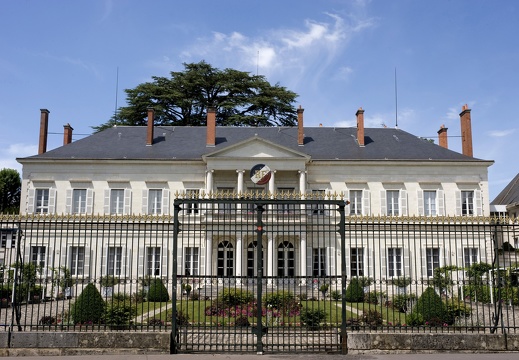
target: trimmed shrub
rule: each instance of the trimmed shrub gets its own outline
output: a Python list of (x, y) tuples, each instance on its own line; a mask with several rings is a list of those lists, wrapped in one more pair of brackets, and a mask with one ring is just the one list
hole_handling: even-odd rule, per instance
[(383, 292), (375, 291), (371, 291), (369, 292), (364, 294), (364, 301), (368, 303), (377, 305), (385, 294)]
[(427, 322), (431, 319), (435, 318), (439, 319), (443, 322), (446, 322), (448, 317), (446, 305), (441, 298), (432, 287), (428, 287), (420, 297), (418, 298), (416, 306), (413, 312), (416, 312), (421, 314), (425, 322)]
[(342, 296), (341, 292), (337, 290), (333, 290), (332, 292), (331, 290), (330, 296), (334, 301), (338, 301), (341, 300)]
[(422, 315), (421, 314), (416, 312), (412, 312), (406, 316), (406, 321), (408, 326), (419, 326), (424, 325), (425, 322)]
[(189, 317), (188, 315), (183, 313), (182, 310), (177, 310), (175, 318), (176, 324), (178, 326), (184, 326), (189, 325)]
[(346, 301), (351, 302), (363, 302), (364, 300), (364, 288), (362, 283), (359, 279), (355, 277), (351, 279), (351, 281), (346, 290), (346, 296), (345, 294)]
[(409, 303), (411, 300), (416, 299), (416, 295), (414, 294), (398, 294), (393, 296), (392, 301), (392, 305), (394, 309), (402, 313), (407, 313), (408, 309)]
[(375, 310), (370, 310), (368, 311), (363, 313), (362, 318), (362, 320), (365, 325), (370, 327), (371, 329), (375, 329), (379, 326), (383, 324), (383, 320), (382, 315), (381, 313)]
[(238, 316), (235, 321), (235, 326), (240, 327), (246, 327), (250, 326), (250, 323), (248, 317), (246, 316), (240, 315), (242, 316)]
[(300, 319), (309, 329), (314, 330), (319, 329), (320, 325), (326, 318), (326, 313), (323, 309), (315, 308), (306, 308), (301, 312)]
[(446, 304), (447, 314), (447, 324), (451, 325), (455, 323), (456, 318), (465, 318), (470, 316), (472, 312), (472, 308), (464, 302), (459, 300), (456, 296), (452, 298), (447, 300)]
[(71, 308), (71, 316), (75, 324), (80, 324), (91, 323), (96, 324), (100, 323), (105, 311), (105, 303), (100, 293), (94, 284), (89, 283), (84, 289), (78, 297), (76, 301)]
[(131, 319), (135, 317), (137, 313), (136, 308), (132, 307), (129, 302), (125, 301), (115, 301), (107, 305), (105, 313), (103, 316), (104, 323), (110, 325), (127, 325), (131, 323)]
[(223, 304), (229, 307), (245, 304), (253, 301), (255, 296), (249, 291), (233, 288), (227, 288), (223, 290), (218, 294), (217, 300)]
[(149, 303), (150, 302), (166, 302), (170, 300), (170, 297), (166, 288), (161, 279), (153, 279), (151, 282), (149, 290), (147, 295)]
[(288, 291), (276, 291), (271, 293), (267, 293), (264, 298), (264, 305), (268, 307), (269, 306), (279, 309), (283, 308), (285, 305), (295, 300), (295, 298), (294, 294)]

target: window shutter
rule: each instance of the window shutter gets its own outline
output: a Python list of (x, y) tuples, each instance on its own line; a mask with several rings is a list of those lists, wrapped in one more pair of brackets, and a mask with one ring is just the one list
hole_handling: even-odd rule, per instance
[(132, 249), (130, 248), (123, 248), (123, 270), (122, 268), (123, 273), (123, 277), (127, 278), (131, 278), (132, 274), (131, 273), (131, 257)]
[[(184, 255), (185, 249), (183, 248), (178, 248), (177, 251), (178, 258), (177, 267), (177, 274), (180, 274), (185, 275), (185, 266), (184, 262), (185, 254)], [(207, 271), (206, 269), (206, 273), (207, 275)]]
[(45, 259), (45, 266), (43, 270), (42, 268), (42, 276), (49, 277), (53, 276), (52, 275), (52, 270), (51, 270), (54, 266), (54, 252), (52, 248), (48, 247), (46, 247), (45, 252), (46, 250)]
[(442, 190), (437, 190), (437, 200), (438, 212), (438, 216), (444, 216), (445, 214), (445, 206), (444, 191)]
[(146, 253), (146, 248), (142, 247), (139, 247), (138, 252), (138, 267), (137, 272), (138, 270), (138, 276), (147, 277), (149, 274), (146, 273), (147, 266), (146, 263), (146, 258), (147, 260)]
[(144, 215), (148, 215), (148, 203), (149, 189), (143, 189), (142, 192), (142, 214)]
[(313, 248), (311, 247), (307, 247), (307, 251), (306, 255), (307, 259), (307, 276), (313, 276), (313, 257), (312, 259), (313, 253)]
[(108, 272), (108, 251), (109, 247), (107, 246), (106, 245), (103, 249), (103, 253), (101, 255), (101, 276), (107, 276)]
[[(345, 250), (346, 252), (344, 257), (346, 263), (341, 265), (346, 269), (346, 275), (347, 277), (351, 277), (351, 258), (350, 260), (351, 251), (349, 247)], [(351, 244), (351, 241), (350, 242)]]
[(55, 188), (50, 188), (49, 191), (49, 209), (48, 213), (50, 214), (54, 214), (56, 211), (56, 192), (57, 192)]
[(350, 216), (350, 212), (351, 206), (349, 203), (345, 206), (345, 212), (346, 216)]
[(27, 209), (27, 213), (33, 214), (35, 211), (35, 189), (29, 189), (28, 192), (28, 198)]
[(411, 277), (411, 263), (410, 252), (408, 248), (401, 248), (402, 250), (403, 263), (403, 267), (402, 272), (403, 270), (403, 276), (407, 277)]
[(381, 190), (380, 193), (380, 201), (381, 207), (380, 209), (381, 215), (387, 215), (387, 203), (386, 192), (385, 190)]
[(363, 198), (362, 199), (362, 215), (370, 215), (371, 210), (370, 209), (370, 190), (368, 190), (364, 189), (362, 193)]
[(400, 196), (400, 215), (403, 216), (407, 216), (408, 214), (407, 208), (408, 210), (407, 201), (407, 191), (405, 190), (400, 190), (399, 194)]
[(457, 248), (457, 266), (462, 268), (465, 267), (463, 252), (463, 248)]
[(423, 190), (418, 190), (417, 193), (418, 210), (418, 214), (419, 216), (423, 216), (425, 214), (424, 207), (424, 194)]
[(104, 192), (104, 214), (106, 215), (110, 214), (110, 198), (111, 190), (109, 189), (105, 189)]
[(124, 214), (126, 215), (130, 215), (131, 213), (131, 189), (124, 189)]
[(482, 191), (480, 190), (475, 190), (474, 193), (474, 197), (475, 215), (477, 216), (481, 216), (483, 215), (482, 202)]
[(331, 276), (335, 276), (336, 274), (336, 259), (335, 248), (333, 247), (327, 247), (326, 250), (327, 274), (325, 275)]
[(170, 203), (170, 190), (168, 189), (163, 189), (162, 192), (162, 214), (165, 215), (169, 215)]
[(375, 261), (375, 257), (374, 250), (370, 252), (369, 248), (365, 247), (367, 248), (363, 248), (363, 258), (364, 264), (365, 276), (375, 278), (375, 267), (374, 269)]
[(422, 279), (426, 279), (428, 278), (427, 273), (427, 259), (426, 248), (420, 248), (421, 255), (420, 260), (421, 258), (421, 277)]
[(72, 214), (72, 201), (73, 189), (67, 189), (66, 192), (66, 213), (68, 214)]
[(460, 216), (462, 213), (461, 195), (461, 191), (460, 190), (456, 190), (455, 192), (456, 204), (456, 210), (455, 214), (456, 216)]
[(90, 188), (86, 190), (86, 214), (92, 214), (93, 212), (93, 201), (94, 193), (93, 189), (90, 189)]
[(383, 278), (387, 278), (388, 274), (387, 273), (387, 248), (380, 249), (381, 251), (381, 260), (380, 258), (381, 264), (381, 275)]
[[(161, 277), (164, 278), (169, 279), (168, 268), (168, 258), (167, 254), (168, 254), (167, 248), (163, 247), (160, 248), (161, 254)], [(198, 248), (199, 250), (198, 255), (200, 255), (200, 249)]]
[(91, 250), (89, 247), (85, 247), (85, 257), (84, 262), (83, 277), (86, 277), (91, 278), (90, 269), (91, 254)]

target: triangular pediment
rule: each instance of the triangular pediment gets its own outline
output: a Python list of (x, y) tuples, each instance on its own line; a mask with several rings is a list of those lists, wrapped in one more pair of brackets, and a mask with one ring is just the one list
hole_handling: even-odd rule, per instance
[(263, 158), (261, 159), (270, 158), (277, 159), (281, 158), (292, 159), (308, 159), (311, 157), (306, 154), (294, 150), (274, 143), (258, 137), (251, 138), (205, 155), (204, 160), (214, 159), (219, 158), (219, 159), (232, 158)]

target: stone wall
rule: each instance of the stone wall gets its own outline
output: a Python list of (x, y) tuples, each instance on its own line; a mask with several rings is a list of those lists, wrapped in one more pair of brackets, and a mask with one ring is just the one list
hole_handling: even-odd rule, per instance
[[(8, 348), (8, 333), (4, 332), (0, 334), (0, 356), (74, 355), (117, 354), (145, 354), (170, 353), (170, 333), (100, 332), (66, 332), (61, 333), (45, 332), (13, 332), (11, 340), (11, 348)], [(348, 353), (353, 354), (382, 352), (386, 353), (453, 352), (492, 352), (519, 351), (519, 334), (506, 335), (500, 334), (424, 334), (409, 333), (405, 334), (356, 333), (348, 335)]]

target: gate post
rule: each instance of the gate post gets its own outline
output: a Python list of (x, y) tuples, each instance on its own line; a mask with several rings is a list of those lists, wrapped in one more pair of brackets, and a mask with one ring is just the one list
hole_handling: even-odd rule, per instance
[(263, 347), (262, 338), (263, 334), (262, 313), (262, 282), (263, 276), (262, 249), (262, 236), (264, 232), (263, 223), (262, 218), (264, 210), (264, 204), (257, 204), (257, 227), (256, 231), (257, 235), (257, 250), (259, 255), (257, 257), (257, 320), (256, 329), (257, 343), (256, 348), (258, 356), (259, 355), (263, 354)]
[(341, 354), (345, 355), (348, 354), (347, 339), (347, 326), (346, 319), (347, 315), (346, 306), (346, 282), (347, 278), (346, 269), (346, 255), (345, 232), (345, 208), (346, 204), (343, 200), (339, 205), (339, 209), (338, 209), (340, 217), (339, 228), (339, 233), (341, 241), (341, 281), (342, 293), (341, 300), (342, 298), (341, 317), (341, 330), (340, 334), (341, 348)]

